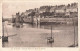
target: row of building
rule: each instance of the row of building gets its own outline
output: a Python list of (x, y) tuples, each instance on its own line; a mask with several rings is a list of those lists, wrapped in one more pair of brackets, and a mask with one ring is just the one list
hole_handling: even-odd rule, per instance
[(23, 20), (27, 19), (27, 21), (29, 17), (30, 21), (31, 19), (33, 23), (33, 19), (36, 18), (52, 18), (57, 17), (55, 18), (60, 17), (58, 18), (63, 17), (65, 18), (66, 16), (67, 18), (70, 17), (78, 17), (78, 3), (72, 3), (67, 5), (63, 5), (49, 6), (41, 6), (40, 8), (36, 8), (27, 10), (26, 11), (21, 13), (22, 14), (16, 13), (16, 15), (11, 16), (14, 18), (16, 18), (17, 22), (21, 20), (21, 22), (23, 18)]
[[(38, 13), (40, 15), (42, 13), (46, 12), (55, 13), (54, 15), (53, 13), (53, 17), (55, 15), (59, 15), (59, 14), (63, 16), (65, 14), (67, 16), (73, 14), (73, 16), (77, 16), (78, 12), (78, 3), (73, 3), (71, 4), (66, 5), (62, 5), (56, 6), (58, 5), (54, 6), (42, 6), (39, 8), (31, 9), (27, 10), (23, 13), (21, 13), (25, 16), (23, 17), (28, 17), (28, 13), (29, 14), (32, 12)], [(35, 13), (35, 15), (36, 15), (36, 14)], [(51, 15), (51, 16), (52, 16), (52, 15)]]

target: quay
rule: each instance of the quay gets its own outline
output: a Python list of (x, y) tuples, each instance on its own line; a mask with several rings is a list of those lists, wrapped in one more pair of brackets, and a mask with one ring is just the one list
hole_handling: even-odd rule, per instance
[[(76, 17), (72, 18), (39, 18), (39, 21), (38, 21), (35, 19), (33, 19), (33, 23), (37, 24), (37, 22), (41, 23), (45, 23), (43, 24), (48, 23), (54, 23), (67, 24), (73, 24), (73, 18), (75, 22), (77, 25), (78, 18)], [(32, 23), (32, 19), (28, 18), (24, 19), (23, 19), (25, 23)]]

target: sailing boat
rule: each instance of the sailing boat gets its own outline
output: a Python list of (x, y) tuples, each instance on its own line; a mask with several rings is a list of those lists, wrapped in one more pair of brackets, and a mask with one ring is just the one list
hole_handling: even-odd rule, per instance
[(52, 24), (51, 26), (51, 36), (47, 38), (47, 42), (51, 44), (51, 48), (52, 47), (52, 43), (54, 43), (54, 38), (52, 36)]
[(5, 36), (4, 33), (4, 20), (2, 16), (2, 25), (3, 33), (2, 38), (2, 42), (8, 42), (8, 36)]
[[(18, 34), (11, 35), (8, 35), (8, 31), (7, 34), (6, 32), (7, 36), (4, 35), (4, 22), (5, 22), (3, 18), (2, 19), (2, 25), (3, 33), (2, 38), (2, 42), (8, 42), (8, 37), (15, 36)], [(6, 29), (7, 29), (7, 28), (6, 27)]]

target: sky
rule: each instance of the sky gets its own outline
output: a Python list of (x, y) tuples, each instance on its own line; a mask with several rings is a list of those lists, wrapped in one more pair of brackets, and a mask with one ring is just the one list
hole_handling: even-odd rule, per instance
[(29, 9), (39, 8), (41, 6), (48, 5), (52, 5), (52, 6), (56, 5), (60, 5), (65, 4), (66, 5), (72, 3), (74, 3), (74, 1), (68, 2), (70, 1), (66, 2), (59, 2), (61, 1), (53, 2), (46, 2), (48, 1), (44, 2), (46, 1), (42, 2), (34, 2), (28, 1), (30, 2), (4, 2), (2, 5), (2, 14), (4, 18), (11, 18), (12, 16), (13, 15), (14, 15), (18, 12), (22, 13), (23, 12), (24, 12)]

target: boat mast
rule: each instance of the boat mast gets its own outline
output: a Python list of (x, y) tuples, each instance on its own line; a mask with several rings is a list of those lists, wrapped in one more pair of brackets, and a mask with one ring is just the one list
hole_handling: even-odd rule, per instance
[[(51, 25), (51, 40), (52, 38), (52, 23)], [(52, 48), (52, 44), (51, 42), (51, 46)]]
[(51, 26), (51, 39), (52, 37), (52, 24)]
[(4, 37), (4, 20), (2, 15), (2, 32), (3, 32), (2, 36)]
[(73, 16), (73, 21), (74, 33), (74, 48), (75, 46), (75, 25), (74, 18)]

